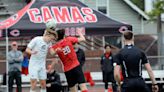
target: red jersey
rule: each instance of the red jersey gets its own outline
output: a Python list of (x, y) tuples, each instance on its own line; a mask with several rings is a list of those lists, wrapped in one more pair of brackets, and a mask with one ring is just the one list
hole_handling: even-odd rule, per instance
[(78, 42), (78, 39), (75, 37), (66, 37), (66, 38), (54, 44), (51, 48), (54, 48), (52, 49), (56, 50), (56, 52), (61, 60), (64, 66), (64, 72), (68, 71), (74, 68), (79, 65), (79, 64), (76, 54), (74, 50), (73, 44)]

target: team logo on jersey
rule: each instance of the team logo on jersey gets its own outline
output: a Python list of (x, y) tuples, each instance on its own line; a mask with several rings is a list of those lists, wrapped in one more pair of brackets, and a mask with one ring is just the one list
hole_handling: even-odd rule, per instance
[(46, 51), (46, 45), (42, 45), (41, 48), (42, 51)]

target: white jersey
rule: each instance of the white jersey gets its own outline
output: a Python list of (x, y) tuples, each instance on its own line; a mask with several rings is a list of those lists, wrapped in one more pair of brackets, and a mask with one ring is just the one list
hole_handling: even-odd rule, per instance
[(46, 57), (48, 52), (49, 47), (53, 44), (51, 43), (47, 43), (44, 41), (42, 36), (38, 36), (38, 37), (33, 38), (30, 42), (27, 47), (31, 49), (33, 51), (37, 51), (37, 53), (36, 54), (32, 54), (30, 58), (29, 65), (29, 67), (36, 67), (36, 66), (45, 68)]

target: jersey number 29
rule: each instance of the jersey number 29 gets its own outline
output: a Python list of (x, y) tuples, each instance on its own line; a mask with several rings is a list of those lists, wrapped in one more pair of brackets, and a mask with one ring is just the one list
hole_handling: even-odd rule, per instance
[(63, 52), (65, 56), (66, 55), (72, 51), (70, 50), (69, 46), (67, 46), (63, 48)]

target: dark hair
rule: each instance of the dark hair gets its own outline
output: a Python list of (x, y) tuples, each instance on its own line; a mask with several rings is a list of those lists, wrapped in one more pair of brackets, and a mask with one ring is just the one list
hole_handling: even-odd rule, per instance
[(58, 41), (64, 38), (65, 32), (65, 30), (63, 29), (60, 29), (56, 30), (56, 31), (58, 35), (58, 37), (57, 41)]
[(128, 31), (124, 33), (124, 36), (125, 40), (132, 40), (133, 36), (133, 33), (130, 31)]
[(106, 49), (108, 47), (112, 48), (111, 47), (111, 45), (109, 44), (107, 44), (103, 47)]
[(21, 51), (24, 52), (26, 51), (26, 47), (24, 47), (24, 49), (23, 47)]

